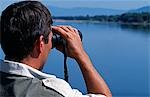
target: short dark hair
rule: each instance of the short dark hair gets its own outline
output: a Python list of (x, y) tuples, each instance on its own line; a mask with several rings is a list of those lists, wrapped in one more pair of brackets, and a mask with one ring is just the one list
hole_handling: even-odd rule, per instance
[(42, 35), (44, 36), (44, 42), (47, 43), (48, 43), (49, 40), (48, 39), (49, 34), (51, 31), (52, 18), (50, 13), (46, 7), (38, 1), (23, 1), (16, 3), (12, 4), (5, 9), (2, 13), (1, 18), (1, 32), (0, 30), (1, 36), (1, 46), (5, 54), (7, 59), (15, 60), (16, 61), (20, 61), (28, 55), (30, 54), (34, 47), (34, 45), (37, 39)]

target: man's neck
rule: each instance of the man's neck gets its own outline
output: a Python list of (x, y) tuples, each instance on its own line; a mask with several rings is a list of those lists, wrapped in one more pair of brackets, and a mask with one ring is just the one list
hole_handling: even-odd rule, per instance
[(42, 70), (43, 66), (44, 65), (41, 65), (40, 59), (32, 58), (25, 58), (20, 62), (23, 63), (29, 66), (38, 70)]

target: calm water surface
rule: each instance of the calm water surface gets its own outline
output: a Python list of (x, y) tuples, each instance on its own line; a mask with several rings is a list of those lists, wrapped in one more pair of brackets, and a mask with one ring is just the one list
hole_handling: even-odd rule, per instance
[[(83, 44), (86, 51), (89, 55), (95, 67), (105, 80), (110, 88), (113, 94), (117, 97), (148, 97), (150, 90), (149, 91), (150, 83), (149, 85), (150, 79), (150, 71), (149, 73), (150, 66), (149, 62), (150, 58), (148, 56), (150, 52), (148, 51), (150, 46), (149, 41), (150, 32), (148, 27), (144, 26), (135, 26), (127, 25), (111, 24), (97, 23), (93, 23), (65, 22), (56, 22), (55, 25), (61, 24), (70, 25), (71, 25), (79, 29), (83, 34)], [(59, 52), (54, 49), (53, 49), (49, 55), (49, 57), (43, 70), (43, 71), (48, 73), (57, 75), (57, 77), (63, 78), (63, 55)], [(73, 88), (77, 88), (84, 93), (86, 93), (86, 88), (79, 68), (76, 62), (72, 59), (68, 58), (67, 65), (68, 63), (69, 75), (69, 82)], [(1, 50), (0, 53), (1, 51), (0, 58), (1, 58), (5, 57), (4, 56)]]

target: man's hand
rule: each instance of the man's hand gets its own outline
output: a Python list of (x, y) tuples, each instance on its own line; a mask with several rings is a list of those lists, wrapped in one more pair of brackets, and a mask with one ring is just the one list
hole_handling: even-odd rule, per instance
[[(66, 44), (67, 53), (67, 57), (68, 56), (72, 58), (77, 59), (82, 55), (83, 55), (84, 52), (85, 54), (83, 47), (82, 48), (82, 43), (80, 37), (78, 33), (78, 30), (70, 26), (53, 26), (52, 29), (56, 31), (54, 32), (58, 32), (56, 33), (60, 35), (63, 37), (67, 43), (66, 42), (67, 46)], [(56, 48), (61, 51), (62, 51), (62, 46), (57, 46)]]

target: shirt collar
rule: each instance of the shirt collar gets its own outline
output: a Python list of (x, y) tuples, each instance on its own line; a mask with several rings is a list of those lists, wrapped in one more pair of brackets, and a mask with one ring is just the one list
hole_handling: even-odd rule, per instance
[(27, 65), (22, 63), (12, 61), (4, 60), (0, 60), (0, 71), (11, 74), (14, 74), (28, 77), (41, 79), (46, 78), (52, 78), (50, 77), (57, 78), (53, 75), (50, 75), (42, 72)]

